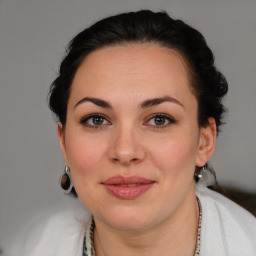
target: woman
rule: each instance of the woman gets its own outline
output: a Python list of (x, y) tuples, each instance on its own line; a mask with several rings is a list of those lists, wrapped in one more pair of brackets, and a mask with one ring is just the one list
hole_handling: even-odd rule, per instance
[(135, 13), (126, 13), (104, 19), (78, 34), (70, 43), (66, 56), (61, 64), (59, 75), (51, 86), (49, 104), (58, 119), (58, 135), (66, 166), (62, 179), (62, 187), (67, 191), (73, 189), (91, 214), (89, 218), (80, 213), (62, 213), (51, 218), (45, 225), (38, 242), (34, 242), (31, 255), (185, 255), (256, 255), (256, 220), (252, 215), (222, 196), (208, 189), (202, 184), (195, 185), (195, 180), (201, 177), (207, 162), (214, 152), (216, 137), (222, 123), (222, 116), (225, 109), (221, 102), (228, 89), (226, 79), (215, 67), (212, 53), (201, 34), (181, 21), (172, 19), (165, 13), (154, 13), (150, 11), (140, 11)]

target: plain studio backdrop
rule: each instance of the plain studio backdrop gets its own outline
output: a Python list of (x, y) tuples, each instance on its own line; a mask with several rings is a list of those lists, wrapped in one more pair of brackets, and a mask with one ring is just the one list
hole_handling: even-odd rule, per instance
[(216, 152), (211, 162), (216, 171), (219, 182), (252, 191), (256, 191), (256, 78), (256, 0), (226, 0), (222, 1), (188, 0), (160, 0), (156, 1), (136, 0), (43, 0), (0, 0), (0, 157), (0, 246), (5, 251), (2, 255), (20, 255), (12, 246), (18, 234), (26, 237), (26, 227), (37, 222), (37, 218), (49, 210), (63, 207), (72, 204), (78, 204), (75, 199), (63, 195), (58, 186), (58, 179), (63, 170), (64, 164), (57, 138), (57, 127), (47, 106), (46, 100), (49, 86), (56, 75), (60, 61), (64, 55), (65, 48), (72, 37), (80, 31), (100, 18), (117, 13), (148, 8), (156, 11), (165, 10), (173, 17), (182, 19), (202, 32), (215, 55), (217, 67), (223, 72), (229, 83), (229, 93), (225, 100), (226, 107), (230, 110), (226, 116), (226, 124), (218, 139)]

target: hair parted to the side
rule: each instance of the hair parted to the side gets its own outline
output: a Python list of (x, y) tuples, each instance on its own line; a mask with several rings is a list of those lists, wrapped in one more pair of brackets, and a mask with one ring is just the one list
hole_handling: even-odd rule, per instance
[(209, 48), (202, 34), (182, 21), (173, 19), (166, 12), (154, 12), (146, 10), (136, 12), (124, 13), (103, 19), (78, 34), (70, 43), (67, 49), (66, 56), (61, 63), (58, 77), (51, 84), (49, 95), (49, 107), (55, 114), (58, 119), (65, 127), (67, 111), (67, 106), (72, 82), (77, 70), (86, 56), (90, 53), (98, 49), (115, 45), (135, 43), (141, 44), (146, 43), (150, 43), (176, 50), (183, 56), (186, 61), (188, 66), (191, 88), (193, 93), (197, 99), (199, 108), (198, 113), (198, 122), (199, 126), (206, 126), (210, 117), (215, 118), (218, 133), (222, 122), (222, 117), (225, 109), (221, 101), (223, 97), (228, 91), (228, 86), (225, 77), (214, 67), (214, 57), (212, 52)]

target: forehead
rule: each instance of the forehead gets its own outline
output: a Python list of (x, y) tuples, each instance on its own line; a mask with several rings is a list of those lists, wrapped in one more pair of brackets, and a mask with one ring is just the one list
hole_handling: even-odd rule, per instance
[(148, 94), (153, 97), (160, 93), (162, 94), (171, 93), (173, 96), (181, 99), (185, 94), (191, 94), (189, 78), (189, 74), (186, 61), (178, 51), (170, 49), (153, 44), (127, 44), (108, 47), (97, 50), (89, 54), (84, 60), (76, 72), (71, 88), (71, 98), (79, 98), (83, 94), (88, 94), (84, 96), (100, 96), (111, 97), (113, 92), (118, 93), (122, 96), (124, 95), (133, 97), (134, 93), (142, 98)]
[[(180, 71), (183, 72), (186, 79), (189, 72), (188, 64), (184, 57), (177, 50), (168, 48), (154, 44), (146, 43), (137, 44), (124, 44), (113, 46), (101, 48), (88, 54), (78, 69), (76, 73), (80, 73), (80, 70), (83, 69), (82, 73), (87, 70), (84, 69), (88, 69), (88, 73), (92, 72), (99, 72), (103, 74), (108, 74), (108, 72), (115, 69), (115, 71), (124, 72), (137, 73), (142, 72), (144, 73), (152, 71), (153, 68), (156, 68), (154, 73), (157, 74), (165, 71), (170, 72), (170, 66), (172, 66), (172, 70)], [(109, 64), (109, 66), (105, 65)]]

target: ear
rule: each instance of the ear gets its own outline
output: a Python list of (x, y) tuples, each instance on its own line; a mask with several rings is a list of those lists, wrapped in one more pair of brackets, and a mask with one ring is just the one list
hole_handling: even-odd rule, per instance
[(217, 136), (216, 127), (216, 123), (214, 118), (209, 118), (208, 121), (208, 125), (205, 127), (200, 128), (200, 135), (198, 149), (196, 160), (196, 166), (201, 167), (203, 167), (211, 157), (213, 154), (215, 149), (216, 143), (216, 134)]
[(67, 164), (66, 157), (66, 153), (65, 138), (63, 126), (61, 122), (58, 122), (58, 136), (61, 149), (64, 159), (64, 160)]

